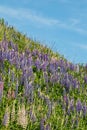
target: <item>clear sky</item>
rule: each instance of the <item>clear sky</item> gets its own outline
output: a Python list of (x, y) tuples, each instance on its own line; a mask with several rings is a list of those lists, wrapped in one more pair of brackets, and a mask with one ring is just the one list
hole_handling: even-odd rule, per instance
[(58, 51), (58, 52), (66, 57), (66, 58), (74, 63), (87, 63), (87, 0), (1, 0), (0, 3), (0, 15), (1, 19), (3, 17), (8, 23), (8, 24), (13, 26), (17, 28), (16, 29), (30, 37), (37, 40), (41, 41), (41, 43), (46, 44), (51, 47), (54, 51)]

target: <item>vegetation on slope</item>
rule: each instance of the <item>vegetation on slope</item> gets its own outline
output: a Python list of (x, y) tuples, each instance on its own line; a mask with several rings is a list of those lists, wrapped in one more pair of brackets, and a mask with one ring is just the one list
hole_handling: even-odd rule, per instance
[(75, 65), (69, 62), (60, 55), (53, 52), (48, 48), (41, 45), (37, 42), (35, 42), (19, 32), (17, 32), (14, 28), (9, 26), (5, 24), (3, 19), (1, 19), (0, 22), (0, 79), (0, 130), (12, 130), (16, 129), (23, 130), (23, 129), (30, 130), (69, 130), (73, 129), (80, 130), (85, 130), (87, 127), (87, 101), (86, 97), (87, 93), (87, 66)]

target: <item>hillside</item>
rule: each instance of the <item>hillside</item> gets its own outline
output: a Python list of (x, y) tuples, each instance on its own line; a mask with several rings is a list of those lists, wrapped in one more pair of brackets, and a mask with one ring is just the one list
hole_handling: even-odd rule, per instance
[(0, 21), (0, 130), (69, 130), (73, 129), (76, 130), (83, 130), (87, 129), (87, 98), (86, 100), (87, 92), (87, 66), (83, 66), (78, 64), (74, 64), (65, 59), (64, 57), (57, 53), (55, 53), (49, 48), (40, 44), (40, 43), (29, 38), (19, 32), (13, 27), (9, 26), (5, 23), (2, 18)]

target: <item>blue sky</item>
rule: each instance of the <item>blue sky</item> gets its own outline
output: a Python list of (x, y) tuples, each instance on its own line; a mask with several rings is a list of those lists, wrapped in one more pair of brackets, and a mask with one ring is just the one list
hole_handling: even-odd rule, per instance
[(4, 1), (0, 1), (0, 15), (1, 19), (3, 17), (8, 23), (8, 24), (13, 26), (18, 30), (23, 33), (32, 38), (38, 40), (42, 43), (47, 45), (53, 49), (54, 51), (58, 51), (58, 52), (66, 57), (66, 58), (74, 63), (87, 63), (87, 0), (19, 0), (21, 1), (15, 0), (2, 0)]

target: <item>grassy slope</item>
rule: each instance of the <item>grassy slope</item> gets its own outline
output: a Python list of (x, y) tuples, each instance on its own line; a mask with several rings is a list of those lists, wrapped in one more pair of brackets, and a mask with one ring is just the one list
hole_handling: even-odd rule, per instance
[[(74, 121), (74, 125), (75, 125), (73, 129), (83, 130), (87, 128), (86, 124), (87, 120), (87, 119), (83, 117), (81, 113), (79, 114), (76, 113), (76, 110), (69, 115), (67, 114), (67, 110), (65, 110), (63, 111), (62, 107), (64, 102), (63, 101), (63, 92), (65, 89), (66, 88), (59, 83), (54, 83), (49, 82), (48, 87), (48, 93), (47, 90), (47, 84), (45, 83), (44, 82), (42, 75), (43, 75), (43, 71), (38, 72), (37, 70), (33, 70), (34, 72), (35, 77), (34, 84), (35, 89), (34, 92), (34, 102), (30, 104), (27, 103), (26, 98), (21, 99), (23, 95), (22, 94), (23, 88), (20, 86), (19, 94), (17, 98), (18, 99), (8, 99), (7, 95), (8, 91), (10, 91), (8, 87), (9, 82), (10, 82), (11, 90), (11, 91), (15, 90), (16, 83), (16, 79), (13, 81), (15, 82), (8, 81), (11, 80), (11, 75), (8, 74), (8, 70), (10, 67), (11, 73), (13, 72), (15, 73), (15, 77), (20, 77), (21, 73), (21, 69), (17, 70), (16, 67), (9, 64), (8, 61), (5, 61), (4, 64), (4, 71), (3, 73), (1, 69), (1, 74), (3, 78), (4, 84), (4, 93), (3, 100), (0, 104), (0, 122), (1, 124), (0, 129), (5, 130), (5, 129), (10, 130), (10, 129), (14, 130), (14, 128), (17, 129), (23, 129), (23, 127), (22, 125), (18, 125), (18, 123), (16, 120), (12, 122), (10, 119), (10, 125), (9, 123), (8, 127), (3, 126), (2, 122), (4, 114), (6, 110), (10, 112), (8, 112), (11, 116), (11, 111), (15, 103), (15, 117), (16, 119), (18, 115), (18, 111), (19, 107), (24, 109), (24, 111), (26, 107), (26, 111), (29, 113), (32, 108), (32, 112), (35, 119), (35, 122), (31, 120), (29, 114), (28, 115), (28, 125), (26, 129), (33, 130), (39, 130), (40, 128), (40, 123), (41, 119), (45, 119), (46, 120), (44, 126), (45, 128), (48, 124), (50, 125), (50, 129), (55, 130), (65, 130), (69, 129), (71, 130), (72, 122), (73, 119)], [(53, 56), (53, 58), (55, 57), (59, 62), (62, 58), (65, 62), (69, 63), (69, 62), (58, 54), (57, 54), (53, 52), (48, 48), (41, 45), (37, 42), (35, 42), (24, 35), (17, 31), (12, 27), (7, 26), (5, 25), (3, 20), (1, 20), (0, 29), (0, 40), (1, 42), (6, 35), (6, 41), (13, 41), (16, 45), (17, 43), (18, 47), (19, 53), (24, 52), (25, 52), (26, 48), (30, 50), (30, 52), (37, 50), (40, 52), (38, 53), (48, 54), (50, 58), (51, 61)], [(68, 98), (69, 96), (69, 103), (73, 97), (74, 99), (74, 106), (79, 98), (83, 104), (83, 102), (86, 102), (87, 104), (87, 101), (85, 97), (86, 96), (86, 92), (87, 86), (84, 82), (84, 77), (86, 73), (86, 68), (82, 66), (79, 65), (79, 72), (77, 72), (76, 68), (75, 70), (71, 70), (68, 68), (66, 72), (67, 73), (73, 76), (73, 78), (78, 80), (80, 85), (79, 87), (81, 88), (77, 89), (72, 89), (68, 92), (66, 94)], [(49, 99), (49, 101), (53, 103), (53, 107), (51, 115), (47, 118), (48, 109), (50, 112), (48, 105), (45, 100), (48, 99)], [(79, 124), (77, 128), (75, 122), (76, 121), (79, 120)], [(41, 85), (38, 93), (38, 89), (36, 87), (37, 85)], [(49, 76), (50, 79), (51, 75), (47, 72)], [(82, 88), (82, 86), (84, 83), (84, 88)], [(5, 36), (3, 36), (3, 35), (5, 31)], [(66, 123), (67, 119), (69, 121)], [(40, 93), (39, 97), (38, 94), (40, 92)], [(33, 55), (33, 59), (35, 58)], [(67, 106), (66, 109), (68, 109)], [(43, 99), (44, 96), (44, 101)], [(22, 104), (21, 102), (22, 100)]]
[(19, 48), (19, 50), (23, 50), (22, 51), (26, 49), (27, 48), (31, 49), (32, 50), (35, 48), (39, 50), (40, 52), (43, 51), (45, 53), (50, 52), (51, 56), (53, 55), (59, 57), (61, 56), (57, 53), (54, 53), (51, 49), (46, 47), (46, 46), (41, 45), (39, 41), (35, 41), (30, 38), (29, 38), (24, 34), (21, 33), (17, 31), (14, 27), (6, 25), (3, 18), (2, 20), (1, 18), (0, 22), (1, 20), (0, 24), (1, 22), (0, 27), (0, 41), (2, 41), (4, 37), (3, 35), (5, 31), (7, 41), (11, 41), (18, 44)]

